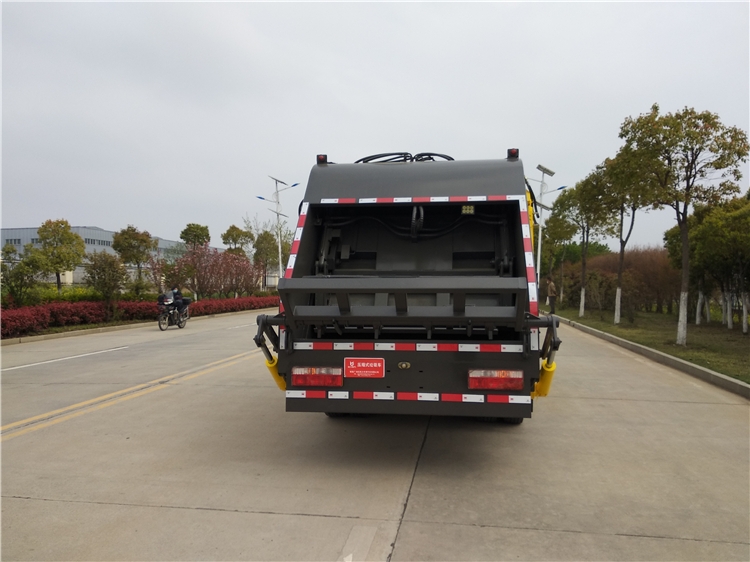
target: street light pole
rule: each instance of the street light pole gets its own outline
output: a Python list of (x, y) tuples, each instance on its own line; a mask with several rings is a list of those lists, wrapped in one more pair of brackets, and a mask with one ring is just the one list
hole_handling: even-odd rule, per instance
[(542, 208), (543, 200), (543, 196), (545, 192), (546, 185), (544, 181), (545, 174), (551, 177), (556, 173), (540, 164), (536, 168), (542, 172), (542, 178), (540, 186), (539, 207), (540, 205), (539, 213), (537, 259), (536, 271), (537, 277), (537, 287), (539, 290), (540, 284), (541, 248), (542, 240), (543, 206)]
[[(278, 282), (283, 276), (282, 252), (281, 233), (281, 226), (280, 217), (288, 218), (289, 217), (281, 212), (281, 207), (279, 193), (300, 184), (294, 182), (291, 186), (280, 180), (271, 176), (269, 176), (275, 183), (275, 189), (271, 201), (261, 196), (255, 196), (259, 199), (266, 201), (273, 202), (275, 205), (275, 210), (270, 209), (276, 216), (276, 233), (278, 249), (278, 276), (277, 285), (278, 287)], [(279, 184), (287, 186), (279, 190)]]

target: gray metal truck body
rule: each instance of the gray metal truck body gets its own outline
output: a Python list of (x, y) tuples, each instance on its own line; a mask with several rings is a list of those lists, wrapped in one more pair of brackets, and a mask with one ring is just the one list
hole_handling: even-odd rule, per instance
[[(538, 316), (537, 293), (525, 177), (520, 159), (340, 164), (321, 163), (311, 170), (285, 275), (278, 287), (282, 308), (278, 317), (259, 316), (258, 346), (265, 333), (278, 357), (264, 350), (278, 383), (286, 390), (286, 411), (474, 416), (521, 420), (531, 416), (535, 386), (540, 377), (540, 354), (558, 346), (553, 319)], [(540, 328), (550, 331), (544, 344), (540, 342)]]

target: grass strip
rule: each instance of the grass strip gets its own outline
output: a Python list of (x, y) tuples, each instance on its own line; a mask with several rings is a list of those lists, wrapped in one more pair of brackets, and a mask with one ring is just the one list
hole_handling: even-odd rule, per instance
[(578, 317), (578, 309), (566, 308), (562, 309), (558, 308), (555, 314), (570, 320), (656, 350), (748, 383), (750, 383), (750, 336), (742, 334), (741, 325), (735, 324), (734, 329), (730, 330), (719, 321), (705, 322), (700, 325), (688, 324), (687, 346), (680, 346), (675, 343), (677, 335), (677, 315), (661, 314), (649, 312), (636, 312), (633, 323), (624, 317), (619, 325), (614, 325), (614, 312), (604, 311), (601, 317), (598, 311), (587, 310), (584, 317)]

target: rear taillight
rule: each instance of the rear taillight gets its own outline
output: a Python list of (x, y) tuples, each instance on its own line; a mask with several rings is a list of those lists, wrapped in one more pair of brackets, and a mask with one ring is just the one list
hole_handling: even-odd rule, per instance
[(473, 389), (498, 389), (521, 390), (524, 384), (523, 371), (519, 370), (469, 370), (468, 388)]
[(318, 386), (339, 387), (343, 386), (343, 372), (342, 368), (325, 367), (292, 367), (292, 386)]

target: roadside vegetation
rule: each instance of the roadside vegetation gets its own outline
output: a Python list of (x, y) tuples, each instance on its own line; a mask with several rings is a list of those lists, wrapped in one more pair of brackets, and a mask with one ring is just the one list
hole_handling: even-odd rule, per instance
[[(278, 249), (276, 238), (266, 230), (267, 225), (248, 225), (245, 230), (233, 225), (221, 236), (230, 249), (222, 252), (209, 247), (210, 237), (207, 227), (191, 223), (180, 233), (184, 245), (161, 252), (151, 235), (130, 225), (113, 235), (112, 252), (85, 253), (84, 240), (73, 231), (66, 220), (45, 221), (39, 229), (39, 239), (19, 250), (9, 243), (2, 250), (2, 318), (2, 338), (41, 334), (97, 326), (122, 324), (157, 319), (157, 295), (172, 287), (180, 287), (185, 295), (192, 298), (191, 315), (196, 316), (278, 306), (278, 297), (264, 290), (263, 282), (267, 268), (278, 266)], [(83, 285), (68, 286), (62, 283), (63, 274), (80, 266), (84, 269)], [(282, 258), (289, 255), (291, 232), (283, 232)]]
[[(613, 312), (609, 310), (603, 321), (596, 312), (579, 318), (577, 309), (557, 307), (556, 314), (562, 317), (621, 338), (656, 350), (743, 381), (750, 384), (750, 340), (738, 330), (730, 331), (718, 321), (692, 326), (689, 345), (685, 346), (677, 345), (672, 337), (679, 318), (674, 314), (639, 311), (635, 313), (632, 322), (627, 321), (615, 326), (612, 321)], [(720, 318), (720, 310), (714, 310)], [(547, 305), (541, 308), (548, 311)]]
[[(750, 192), (740, 196), (741, 170), (750, 149), (746, 130), (722, 124), (718, 115), (689, 108), (665, 115), (655, 103), (649, 112), (623, 120), (619, 133), (623, 144), (616, 154), (595, 166), (591, 173), (557, 198), (543, 234), (541, 280), (548, 274), (568, 298), (567, 304), (578, 308), (578, 317), (583, 318), (592, 310), (597, 310), (602, 321), (606, 310), (613, 326), (633, 322), (637, 312), (650, 310), (675, 312), (678, 321), (670, 327), (676, 334), (675, 343), (688, 349), (700, 339), (689, 335), (688, 326), (694, 318), (696, 327), (709, 320), (710, 303), (715, 303), (721, 309), (722, 325), (728, 330), (734, 330), (736, 323), (747, 336), (750, 280)], [(677, 224), (664, 234), (664, 246), (630, 249), (626, 246), (637, 224), (637, 211), (671, 207)], [(601, 249), (600, 240), (618, 239), (618, 253), (596, 263), (594, 250)], [(628, 258), (640, 252), (636, 260)]]

